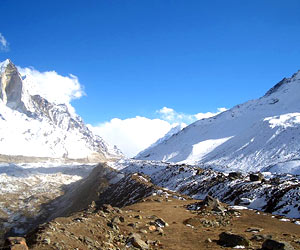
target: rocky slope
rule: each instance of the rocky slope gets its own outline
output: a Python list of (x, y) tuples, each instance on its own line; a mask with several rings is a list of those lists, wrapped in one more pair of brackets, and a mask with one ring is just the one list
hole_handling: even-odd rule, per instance
[[(298, 249), (300, 245), (300, 221), (288, 219), (283, 217), (246, 209), (242, 207), (230, 207), (209, 196), (202, 201), (196, 200), (160, 187), (153, 184), (148, 176), (137, 173), (123, 173), (124, 177), (120, 176), (98, 195), (91, 197), (90, 205), (83, 210), (64, 217), (57, 218), (47, 223), (41, 225), (26, 235), (26, 240), (30, 249), (130, 249), (228, 249), (236, 248), (253, 249), (276, 249), (278, 248), (266, 248), (270, 246), (278, 246), (285, 247), (280, 249)], [(103, 166), (98, 166), (93, 174), (83, 184), (82, 192), (96, 180), (92, 176), (108, 176), (103, 171)], [(7, 244), (20, 245), (21, 239), (10, 238)], [(97, 188), (99, 183), (93, 186), (93, 193)]]
[(202, 169), (201, 167), (192, 165), (171, 163), (131, 160), (123, 160), (113, 166), (125, 173), (139, 173), (147, 175), (154, 184), (192, 197), (196, 199), (203, 199), (208, 193), (218, 198), (222, 201), (232, 205), (241, 205), (246, 207), (289, 217), (294, 218), (300, 218), (300, 209), (299, 205), (300, 197), (300, 180), (299, 176), (295, 176), (288, 174), (272, 174), (269, 172), (246, 174), (239, 172), (231, 172), (228, 174), (210, 169)]
[(38, 157), (47, 159), (51, 158), (66, 159), (72, 159), (95, 162), (113, 158), (120, 158), (122, 155), (118, 149), (111, 147), (101, 138), (95, 135), (89, 130), (80, 117), (70, 111), (67, 105), (52, 103), (38, 95), (30, 95), (30, 89), (26, 88), (25, 84), (20, 75), (17, 68), (9, 59), (0, 64), (0, 152), (4, 160), (5, 156), (18, 156), (17, 159), (24, 155), (26, 161), (33, 157)]
[[(231, 171), (234, 169), (241, 171), (255, 171), (268, 169), (268, 171), (279, 172), (291, 172), (295, 174), (300, 174), (299, 162), (300, 140), (299, 136), (300, 122), (300, 98), (298, 93), (300, 92), (300, 70), (290, 78), (285, 78), (272, 88), (262, 97), (256, 100), (252, 100), (237, 106), (214, 117), (200, 120), (190, 125), (171, 137), (167, 140), (149, 149), (138, 155), (137, 159), (152, 160), (159, 160), (171, 162), (180, 162), (192, 164), (201, 164), (205, 167), (212, 167), (224, 171)], [(288, 164), (288, 170), (284, 170)]]

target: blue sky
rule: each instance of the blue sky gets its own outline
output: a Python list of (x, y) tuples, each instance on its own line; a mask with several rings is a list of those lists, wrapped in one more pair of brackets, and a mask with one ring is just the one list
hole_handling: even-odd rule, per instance
[(76, 0), (44, 1), (37, 0), (19, 1), (1, 0), (0, 5), (1, 12), (0, 21), (0, 32), (9, 44), (9, 48), (0, 52), (0, 61), (9, 58), (16, 64), (22, 67), (32, 66), (40, 72), (55, 70), (58, 74), (66, 76), (71, 73), (77, 77), (87, 95), (71, 103), (86, 122), (94, 125), (107, 122), (114, 118), (125, 119), (140, 116), (152, 119), (161, 118), (157, 110), (167, 107), (184, 114), (215, 112), (221, 107), (228, 108), (253, 98), (258, 98), (285, 76), (289, 76), (300, 69), (300, 2), (296, 0), (254, 0), (250, 1), (224, 0), (201, 1), (197, 0), (126, 0), (98, 0), (80, 1)]

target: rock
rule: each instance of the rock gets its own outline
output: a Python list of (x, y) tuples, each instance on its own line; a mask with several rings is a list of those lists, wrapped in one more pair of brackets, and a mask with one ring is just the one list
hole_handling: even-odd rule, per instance
[(243, 177), (241, 172), (230, 172), (228, 176), (230, 179), (238, 179)]
[(155, 224), (159, 227), (168, 227), (169, 226), (168, 223), (163, 220), (164, 219), (159, 218), (155, 220)]
[(251, 175), (250, 173), (249, 179), (250, 177), (250, 181), (254, 182), (255, 181), (261, 181), (265, 178), (264, 177), (261, 173), (256, 173), (254, 174), (253, 172)]
[(125, 222), (125, 218), (122, 216), (120, 216), (119, 219), (121, 223)]
[(200, 175), (205, 171), (202, 169), (198, 168), (196, 172), (196, 175)]
[(26, 240), (22, 237), (8, 237), (5, 242), (5, 246), (9, 246), (8, 247), (7, 249), (14, 250), (28, 250), (27, 243), (26, 245)]
[(84, 238), (84, 242), (89, 245), (93, 245), (93, 240), (90, 238), (85, 236)]
[(138, 224), (136, 223), (130, 223), (126, 226), (129, 226), (133, 228), (138, 228)]
[(103, 212), (107, 213), (111, 213), (115, 210), (114, 209), (111, 205), (107, 204), (104, 204), (102, 207)]
[(211, 209), (213, 211), (220, 213), (224, 213), (226, 210), (224, 206), (222, 206), (218, 199), (216, 199), (212, 197), (209, 195), (207, 195), (200, 205), (203, 207), (204, 205), (207, 208)]
[(141, 249), (149, 249), (148, 244), (142, 240), (140, 235), (136, 233), (133, 233), (130, 238), (129, 240), (134, 247)]
[(272, 236), (270, 235), (255, 235), (250, 239), (252, 240), (259, 241), (263, 241), (268, 239), (272, 239)]
[(45, 238), (42, 242), (45, 244), (49, 245), (51, 242), (52, 241), (48, 238)]
[(116, 216), (112, 218), (111, 223), (120, 224), (121, 224), (121, 221), (119, 217), (117, 216)]
[(111, 227), (114, 231), (120, 232), (119, 231), (121, 230), (119, 228), (116, 224), (109, 222), (108, 221), (107, 226)]
[(219, 235), (219, 239), (218, 243), (223, 246), (230, 247), (234, 247), (239, 245), (240, 246), (250, 246), (251, 244), (251, 242), (243, 236), (230, 233), (231, 232), (223, 232)]
[(133, 217), (140, 220), (142, 219), (142, 216), (141, 215), (137, 215)]
[(270, 183), (273, 185), (279, 185), (280, 183), (280, 178), (279, 177), (275, 177), (270, 179)]
[(250, 232), (257, 233), (263, 231), (263, 229), (259, 228), (251, 228), (253, 227), (246, 229), (245, 232)]
[(151, 231), (155, 231), (156, 229), (157, 228), (153, 225), (151, 225), (151, 227), (150, 225), (148, 229)]
[(208, 238), (204, 241), (207, 243), (212, 243), (212, 240), (209, 238)]
[(290, 244), (286, 242), (273, 240), (269, 239), (267, 239), (262, 245), (262, 249), (265, 250), (294, 250), (294, 249)]

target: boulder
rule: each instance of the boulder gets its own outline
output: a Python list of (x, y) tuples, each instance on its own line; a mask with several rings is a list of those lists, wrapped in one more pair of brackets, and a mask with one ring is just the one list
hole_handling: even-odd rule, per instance
[(218, 199), (216, 199), (212, 197), (209, 195), (207, 195), (203, 201), (202, 204), (202, 206), (206, 206), (204, 207), (208, 208), (213, 211), (218, 212), (224, 213), (226, 210), (221, 204)]
[(149, 248), (148, 244), (144, 241), (142, 240), (140, 235), (136, 233), (133, 233), (130, 238), (129, 240), (133, 246), (139, 249), (149, 249)]
[(251, 179), (249, 180), (253, 182), (256, 181), (260, 181), (264, 180), (264, 176), (260, 173), (251, 173), (249, 177)]
[(219, 244), (226, 247), (245, 246), (250, 246), (251, 244), (251, 242), (243, 236), (230, 233), (231, 232), (223, 232), (219, 235), (219, 239), (218, 244)]
[(262, 249), (265, 250), (294, 250), (294, 246), (293, 248), (289, 243), (281, 241), (271, 240), (273, 239), (267, 239), (262, 245)]

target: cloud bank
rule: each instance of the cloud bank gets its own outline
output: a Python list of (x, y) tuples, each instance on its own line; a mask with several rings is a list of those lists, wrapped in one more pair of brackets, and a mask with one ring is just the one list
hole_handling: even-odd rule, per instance
[(0, 34), (0, 51), (8, 51), (9, 49), (9, 44), (5, 38), (2, 34), (1, 32)]
[(112, 145), (116, 145), (126, 156), (131, 157), (135, 156), (139, 152), (143, 149), (149, 146), (157, 140), (162, 137), (170, 130), (172, 126), (169, 122), (159, 119), (151, 119), (143, 117), (137, 116), (135, 117), (122, 120), (122, 119), (115, 118), (108, 122), (103, 123), (93, 127), (90, 126), (95, 134), (99, 135), (107, 142)]
[(81, 98), (84, 94), (83, 87), (80, 83), (77, 77), (71, 74), (67, 76), (63, 76), (54, 71), (39, 72), (39, 71), (33, 68), (24, 68), (18, 67), (19, 72), (24, 80), (24, 87), (32, 96), (37, 94), (43, 97), (49, 101), (59, 104), (70, 104), (71, 100)]
[(162, 137), (174, 127), (179, 124), (189, 124), (199, 119), (211, 117), (227, 109), (223, 108), (219, 108), (217, 112), (198, 113), (193, 115), (177, 112), (173, 109), (164, 107), (163, 108), (155, 112), (159, 118), (153, 119), (138, 116), (133, 118), (123, 119), (114, 118), (110, 121), (99, 124), (95, 126), (90, 126), (94, 133), (100, 136), (111, 145), (117, 145), (120, 150), (128, 157), (133, 157), (143, 150), (145, 149)]

